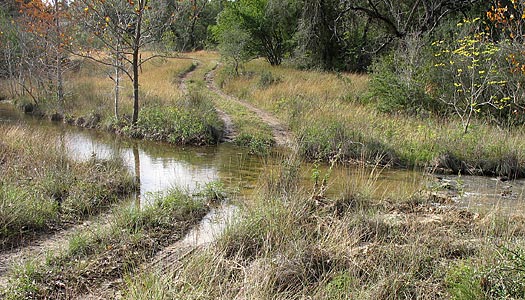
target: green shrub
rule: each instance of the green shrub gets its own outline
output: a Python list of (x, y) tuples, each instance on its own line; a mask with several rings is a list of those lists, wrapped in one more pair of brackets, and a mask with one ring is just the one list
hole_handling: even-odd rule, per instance
[(354, 131), (343, 123), (335, 120), (329, 121), (324, 120), (323, 122), (313, 122), (300, 129), (299, 134), (299, 152), (302, 157), (313, 160), (319, 160), (328, 161), (337, 156), (339, 159), (347, 161), (355, 159), (359, 160), (364, 159), (364, 160), (381, 158), (381, 163), (388, 164), (397, 160), (395, 153), (382, 143), (365, 137), (359, 132)]
[(479, 275), (473, 267), (465, 264), (459, 264), (459, 265), (452, 267), (447, 274), (445, 281), (446, 281), (447, 287), (452, 299), (459, 300), (476, 300), (484, 298), (484, 294), (480, 284), (480, 279)]
[(280, 82), (281, 80), (280, 78), (275, 76), (271, 71), (265, 70), (261, 72), (260, 78), (258, 84), (259, 87), (263, 88), (267, 88), (272, 85)]
[(430, 113), (429, 112), (437, 113), (441, 112), (443, 105), (438, 101), (429, 96), (427, 81), (429, 66), (432, 62), (430, 50), (427, 46), (423, 46), (425, 41), (421, 38), (416, 36), (410, 36), (399, 42), (398, 48), (393, 51), (389, 54), (379, 58), (373, 64), (371, 68), (372, 71), (370, 85), (370, 89), (365, 101), (371, 102), (382, 112), (394, 113), (401, 112), (412, 114)]
[(263, 134), (258, 134), (242, 133), (237, 136), (235, 140), (235, 144), (243, 147), (247, 147), (252, 154), (258, 154), (263, 155), (268, 153), (275, 142), (272, 137), (267, 136)]

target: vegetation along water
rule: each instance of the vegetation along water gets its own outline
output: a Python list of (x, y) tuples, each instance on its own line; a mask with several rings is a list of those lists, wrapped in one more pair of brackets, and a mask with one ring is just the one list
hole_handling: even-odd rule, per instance
[(338, 0), (176, 0), (6, 0), (0, 2), (0, 299), (525, 299), (525, 97), (525, 38), (525, 1), (517, 0)]

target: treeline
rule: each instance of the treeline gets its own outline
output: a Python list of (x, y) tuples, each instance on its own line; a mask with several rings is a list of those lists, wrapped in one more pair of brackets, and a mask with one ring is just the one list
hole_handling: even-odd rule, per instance
[(290, 59), (299, 67), (344, 71), (366, 72), (374, 59), (396, 48), (401, 40), (413, 35), (431, 35), (443, 23), (451, 19), (458, 20), (462, 17), (476, 15), (490, 7), (490, 1), (468, 0), (459, 1), (441, 0), (408, 0), (400, 1), (378, 0), (373, 1), (367, 0), (356, 1), (344, 0), (240, 0), (224, 2), (217, 19), (217, 25), (210, 27), (214, 39), (229, 57), (238, 62), (256, 55), (265, 57), (271, 65), (278, 65), (285, 59)]

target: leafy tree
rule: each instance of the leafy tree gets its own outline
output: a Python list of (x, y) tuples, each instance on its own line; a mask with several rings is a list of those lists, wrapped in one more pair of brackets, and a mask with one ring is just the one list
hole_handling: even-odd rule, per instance
[(237, 26), (250, 35), (251, 39), (249, 46), (254, 53), (265, 57), (271, 65), (280, 65), (285, 55), (293, 49), (293, 45), (292, 38), (296, 30), (300, 5), (299, 1), (289, 0), (282, 1), (276, 0), (240, 0), (232, 2), (226, 2), (226, 7), (219, 15), (217, 25), (213, 30), (216, 37), (221, 36), (226, 31), (235, 30)]
[[(17, 0), (17, 2), (20, 6), (21, 15), (19, 20), (26, 34), (23, 39), (26, 49), (36, 47), (39, 51), (34, 53), (35, 48), (23, 53), (25, 58), (25, 63), (30, 74), (28, 78), (37, 78), (42, 88), (41, 78), (46, 78), (51, 84), (56, 96), (57, 103), (62, 114), (64, 110), (64, 79), (63, 75), (66, 69), (68, 60), (65, 49), (72, 39), (69, 33), (69, 17), (67, 3), (61, 0), (44, 1), (40, 0), (33, 0), (29, 1)], [(27, 91), (31, 94), (33, 89), (22, 83)], [(39, 72), (38, 76), (30, 76), (33, 71)]]
[(421, 35), (430, 33), (444, 20), (451, 15), (468, 12), (475, 5), (485, 1), (473, 0), (462, 0), (458, 1), (442, 0), (404, 0), (400, 1), (384, 0), (304, 0), (301, 19), (299, 23), (298, 46), (296, 53), (302, 62), (308, 67), (320, 67), (326, 69), (340, 69), (358, 71), (365, 71), (371, 62), (373, 56), (381, 55), (398, 46), (403, 47), (404, 38), (412, 39), (413, 35)]
[(399, 38), (403, 37), (410, 33), (418, 32), (422, 33), (434, 30), (446, 16), (458, 12), (464, 13), (472, 8), (476, 4), (483, 2), (479, 0), (458, 0), (454, 1), (446, 0), (404, 0), (400, 1), (384, 0), (342, 0), (341, 2), (344, 7), (343, 13), (350, 11), (358, 12), (362, 13), (381, 24), (381, 25), (389, 35)]
[(176, 16), (177, 22), (172, 23), (163, 36), (163, 43), (168, 45), (170, 50), (183, 51), (191, 51), (203, 49), (208, 39), (208, 26), (215, 25), (217, 16), (221, 7), (221, 1), (197, 0), (190, 0), (188, 1), (179, 1), (175, 3), (176, 9)]
[(494, 1), (490, 8), (486, 13), (488, 21), (487, 29), (491, 29), (491, 37), (498, 42), (499, 47), (504, 51), (507, 64), (502, 70), (505, 74), (508, 81), (506, 85), (505, 94), (510, 98), (508, 108), (503, 111), (512, 124), (523, 124), (525, 121), (525, 87), (523, 84), (525, 77), (525, 47), (525, 1), (521, 0), (502, 0), (500, 1)]
[(233, 65), (235, 75), (239, 76), (239, 68), (241, 64), (248, 60), (251, 56), (247, 46), (250, 40), (250, 35), (238, 27), (233, 27), (226, 31), (222, 32), (220, 36), (218, 37), (219, 41), (219, 50), (222, 56)]
[(455, 114), (460, 117), (463, 124), (465, 134), (467, 133), (472, 119), (474, 115), (482, 112), (485, 107), (490, 107), (496, 110), (505, 109), (509, 104), (510, 97), (497, 92), (501, 87), (506, 85), (507, 81), (498, 63), (501, 59), (503, 54), (500, 47), (488, 38), (488, 34), (480, 29), (478, 18), (473, 20), (466, 19), (457, 25), (466, 28), (463, 34), (450, 44), (440, 41), (433, 43), (440, 50), (435, 53), (436, 61), (433, 69), (441, 75), (442, 81), (437, 83), (446, 87), (448, 85), (450, 89), (445, 89), (446, 93), (440, 95), (439, 99), (452, 108)]
[(342, 57), (344, 54), (343, 44), (341, 42), (341, 34), (333, 34), (338, 31), (335, 28), (339, 25), (337, 21), (339, 5), (338, 0), (305, 0), (302, 11), (302, 15), (299, 22), (298, 31), (296, 35), (298, 42), (296, 53), (306, 67), (320, 67), (326, 69), (332, 69), (341, 64)]

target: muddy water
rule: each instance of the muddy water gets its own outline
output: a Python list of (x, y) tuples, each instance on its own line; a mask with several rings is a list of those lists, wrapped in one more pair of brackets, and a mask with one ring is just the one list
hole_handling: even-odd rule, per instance
[[(96, 156), (101, 158), (120, 157), (140, 182), (140, 192), (138, 196), (141, 205), (149, 205), (149, 194), (175, 187), (193, 191), (212, 181), (220, 181), (227, 187), (237, 191), (239, 198), (248, 198), (253, 193), (262, 174), (267, 174), (282, 162), (285, 155), (277, 155), (263, 158), (248, 154), (246, 150), (229, 144), (223, 144), (212, 147), (180, 147), (162, 143), (135, 140), (103, 132), (78, 128), (61, 124), (38, 120), (22, 115), (8, 103), (0, 103), (0, 123), (16, 123), (22, 126), (28, 126), (35, 130), (53, 130), (61, 133), (71, 156), (76, 159), (83, 160)], [(434, 176), (425, 175), (420, 172), (403, 170), (387, 170), (353, 167), (336, 167), (330, 170), (325, 166), (315, 166), (311, 164), (303, 164), (300, 171), (303, 186), (307, 189), (314, 188), (314, 173), (320, 178), (329, 175), (327, 194), (336, 197), (357, 190), (364, 191), (375, 197), (397, 197), (410, 195), (419, 190), (428, 188), (436, 190), (444, 190), (461, 206), (473, 208), (491, 208), (496, 205), (503, 208), (520, 209), (524, 205), (525, 181), (521, 180), (508, 182), (502, 182), (492, 178), (464, 176), (446, 176), (438, 179)]]

